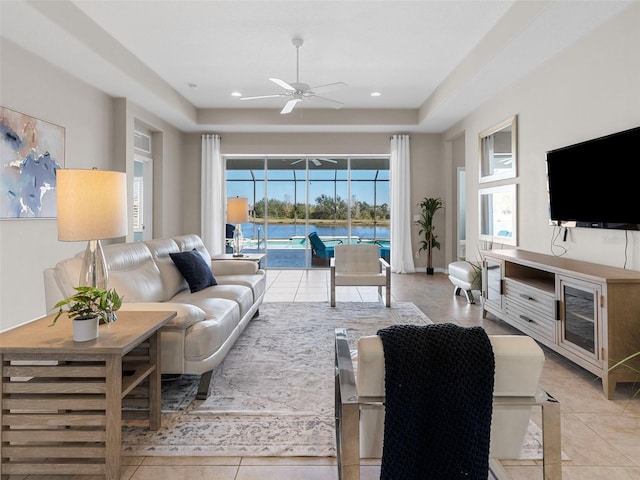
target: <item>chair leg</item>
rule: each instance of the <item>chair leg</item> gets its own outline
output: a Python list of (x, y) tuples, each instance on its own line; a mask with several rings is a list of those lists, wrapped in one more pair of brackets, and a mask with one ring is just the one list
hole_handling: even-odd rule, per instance
[(473, 296), (473, 294), (471, 290), (465, 290), (458, 286), (454, 286), (454, 296), (459, 296), (460, 292), (464, 292), (466, 298), (468, 303), (471, 304), (475, 304), (475, 300)]
[(560, 404), (554, 400), (541, 405), (542, 411), (543, 456), (543, 476), (545, 480), (560, 480), (562, 476), (561, 431), (561, 419)]
[(331, 307), (335, 307), (335, 286), (336, 288), (335, 281), (335, 266), (330, 266), (330, 305)]
[(386, 307), (390, 307), (391, 305), (391, 280), (390, 271), (387, 271), (386, 290)]
[(209, 388), (213, 372), (212, 370), (205, 372), (201, 375), (197, 393), (196, 395), (196, 399), (201, 400), (206, 400), (209, 394)]
[(344, 404), (341, 402), (339, 385), (336, 380), (336, 410), (335, 414), (338, 475), (338, 480), (360, 480), (359, 412), (359, 404)]
[(468, 303), (471, 304), (475, 304), (475, 302), (472, 291), (470, 290), (464, 290), (465, 295)]

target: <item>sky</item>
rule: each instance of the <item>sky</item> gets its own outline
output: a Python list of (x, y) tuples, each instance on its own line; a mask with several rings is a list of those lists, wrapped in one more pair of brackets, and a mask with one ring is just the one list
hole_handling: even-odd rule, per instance
[[(373, 206), (375, 194), (376, 205), (389, 204), (389, 192), (388, 171), (379, 171), (378, 178), (385, 181), (378, 181), (375, 190), (373, 181), (362, 181), (358, 179), (373, 179), (376, 171), (359, 171), (352, 174), (351, 183), (351, 197), (355, 196), (356, 200), (366, 202)], [(270, 174), (268, 185), (269, 198), (290, 201), (300, 203), (306, 201), (305, 183), (302, 179), (298, 181), (298, 192), (294, 188), (294, 183), (291, 171), (281, 171), (274, 180), (274, 175)], [(333, 171), (325, 171), (323, 172), (314, 172), (315, 176), (310, 179), (309, 201), (315, 204), (315, 199), (322, 194), (333, 197), (334, 193), (346, 201), (348, 194), (346, 181), (338, 181), (337, 185), (333, 180)], [(244, 171), (227, 171), (227, 197), (239, 196), (248, 198), (251, 204), (254, 194), (252, 181), (233, 181), (233, 179), (240, 178), (245, 179), (250, 176)], [(264, 181), (257, 181), (255, 185), (255, 196), (258, 201), (264, 197)]]

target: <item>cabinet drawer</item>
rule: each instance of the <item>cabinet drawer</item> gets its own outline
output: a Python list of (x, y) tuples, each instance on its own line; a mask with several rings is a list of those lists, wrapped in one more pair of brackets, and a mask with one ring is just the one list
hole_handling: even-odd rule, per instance
[(506, 314), (513, 325), (527, 333), (533, 336), (540, 336), (550, 341), (556, 341), (556, 300), (554, 295), (513, 280), (505, 279), (505, 306)]

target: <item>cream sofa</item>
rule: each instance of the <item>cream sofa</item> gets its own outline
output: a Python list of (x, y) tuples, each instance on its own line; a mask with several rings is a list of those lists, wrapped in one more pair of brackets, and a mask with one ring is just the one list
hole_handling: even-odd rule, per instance
[[(257, 316), (264, 297), (266, 285), (266, 274), (256, 262), (245, 260), (221, 260), (211, 261), (211, 257), (198, 235), (185, 235), (148, 241), (107, 245), (104, 250), (109, 272), (109, 287), (114, 288), (123, 298), (122, 310), (127, 311), (161, 310), (176, 311), (178, 315), (162, 329), (161, 340), (162, 374), (182, 374), (201, 375), (198, 398), (206, 398), (213, 369), (220, 363), (251, 319)], [(78, 284), (83, 252), (73, 257), (60, 261), (54, 267), (45, 269), (44, 274), (46, 305), (48, 310), (60, 300), (74, 294), (73, 287)], [(192, 293), (189, 285), (169, 254), (197, 251), (210, 267), (217, 284)]]

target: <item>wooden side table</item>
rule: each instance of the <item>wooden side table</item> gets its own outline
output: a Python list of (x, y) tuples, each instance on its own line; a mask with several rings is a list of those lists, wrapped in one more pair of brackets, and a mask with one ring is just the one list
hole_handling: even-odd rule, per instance
[(44, 317), (0, 334), (1, 393), (0, 426), (0, 475), (56, 474), (61, 475), (101, 475), (110, 480), (119, 478), (121, 462), (121, 439), (122, 399), (137, 386), (147, 388), (149, 429), (155, 430), (160, 427), (161, 410), (160, 357), (159, 329), (175, 316), (177, 312), (118, 312), (118, 319), (115, 323), (100, 326), (99, 338), (88, 342), (74, 342), (72, 336), (72, 321), (62, 317), (54, 327), (49, 327), (53, 316)]

